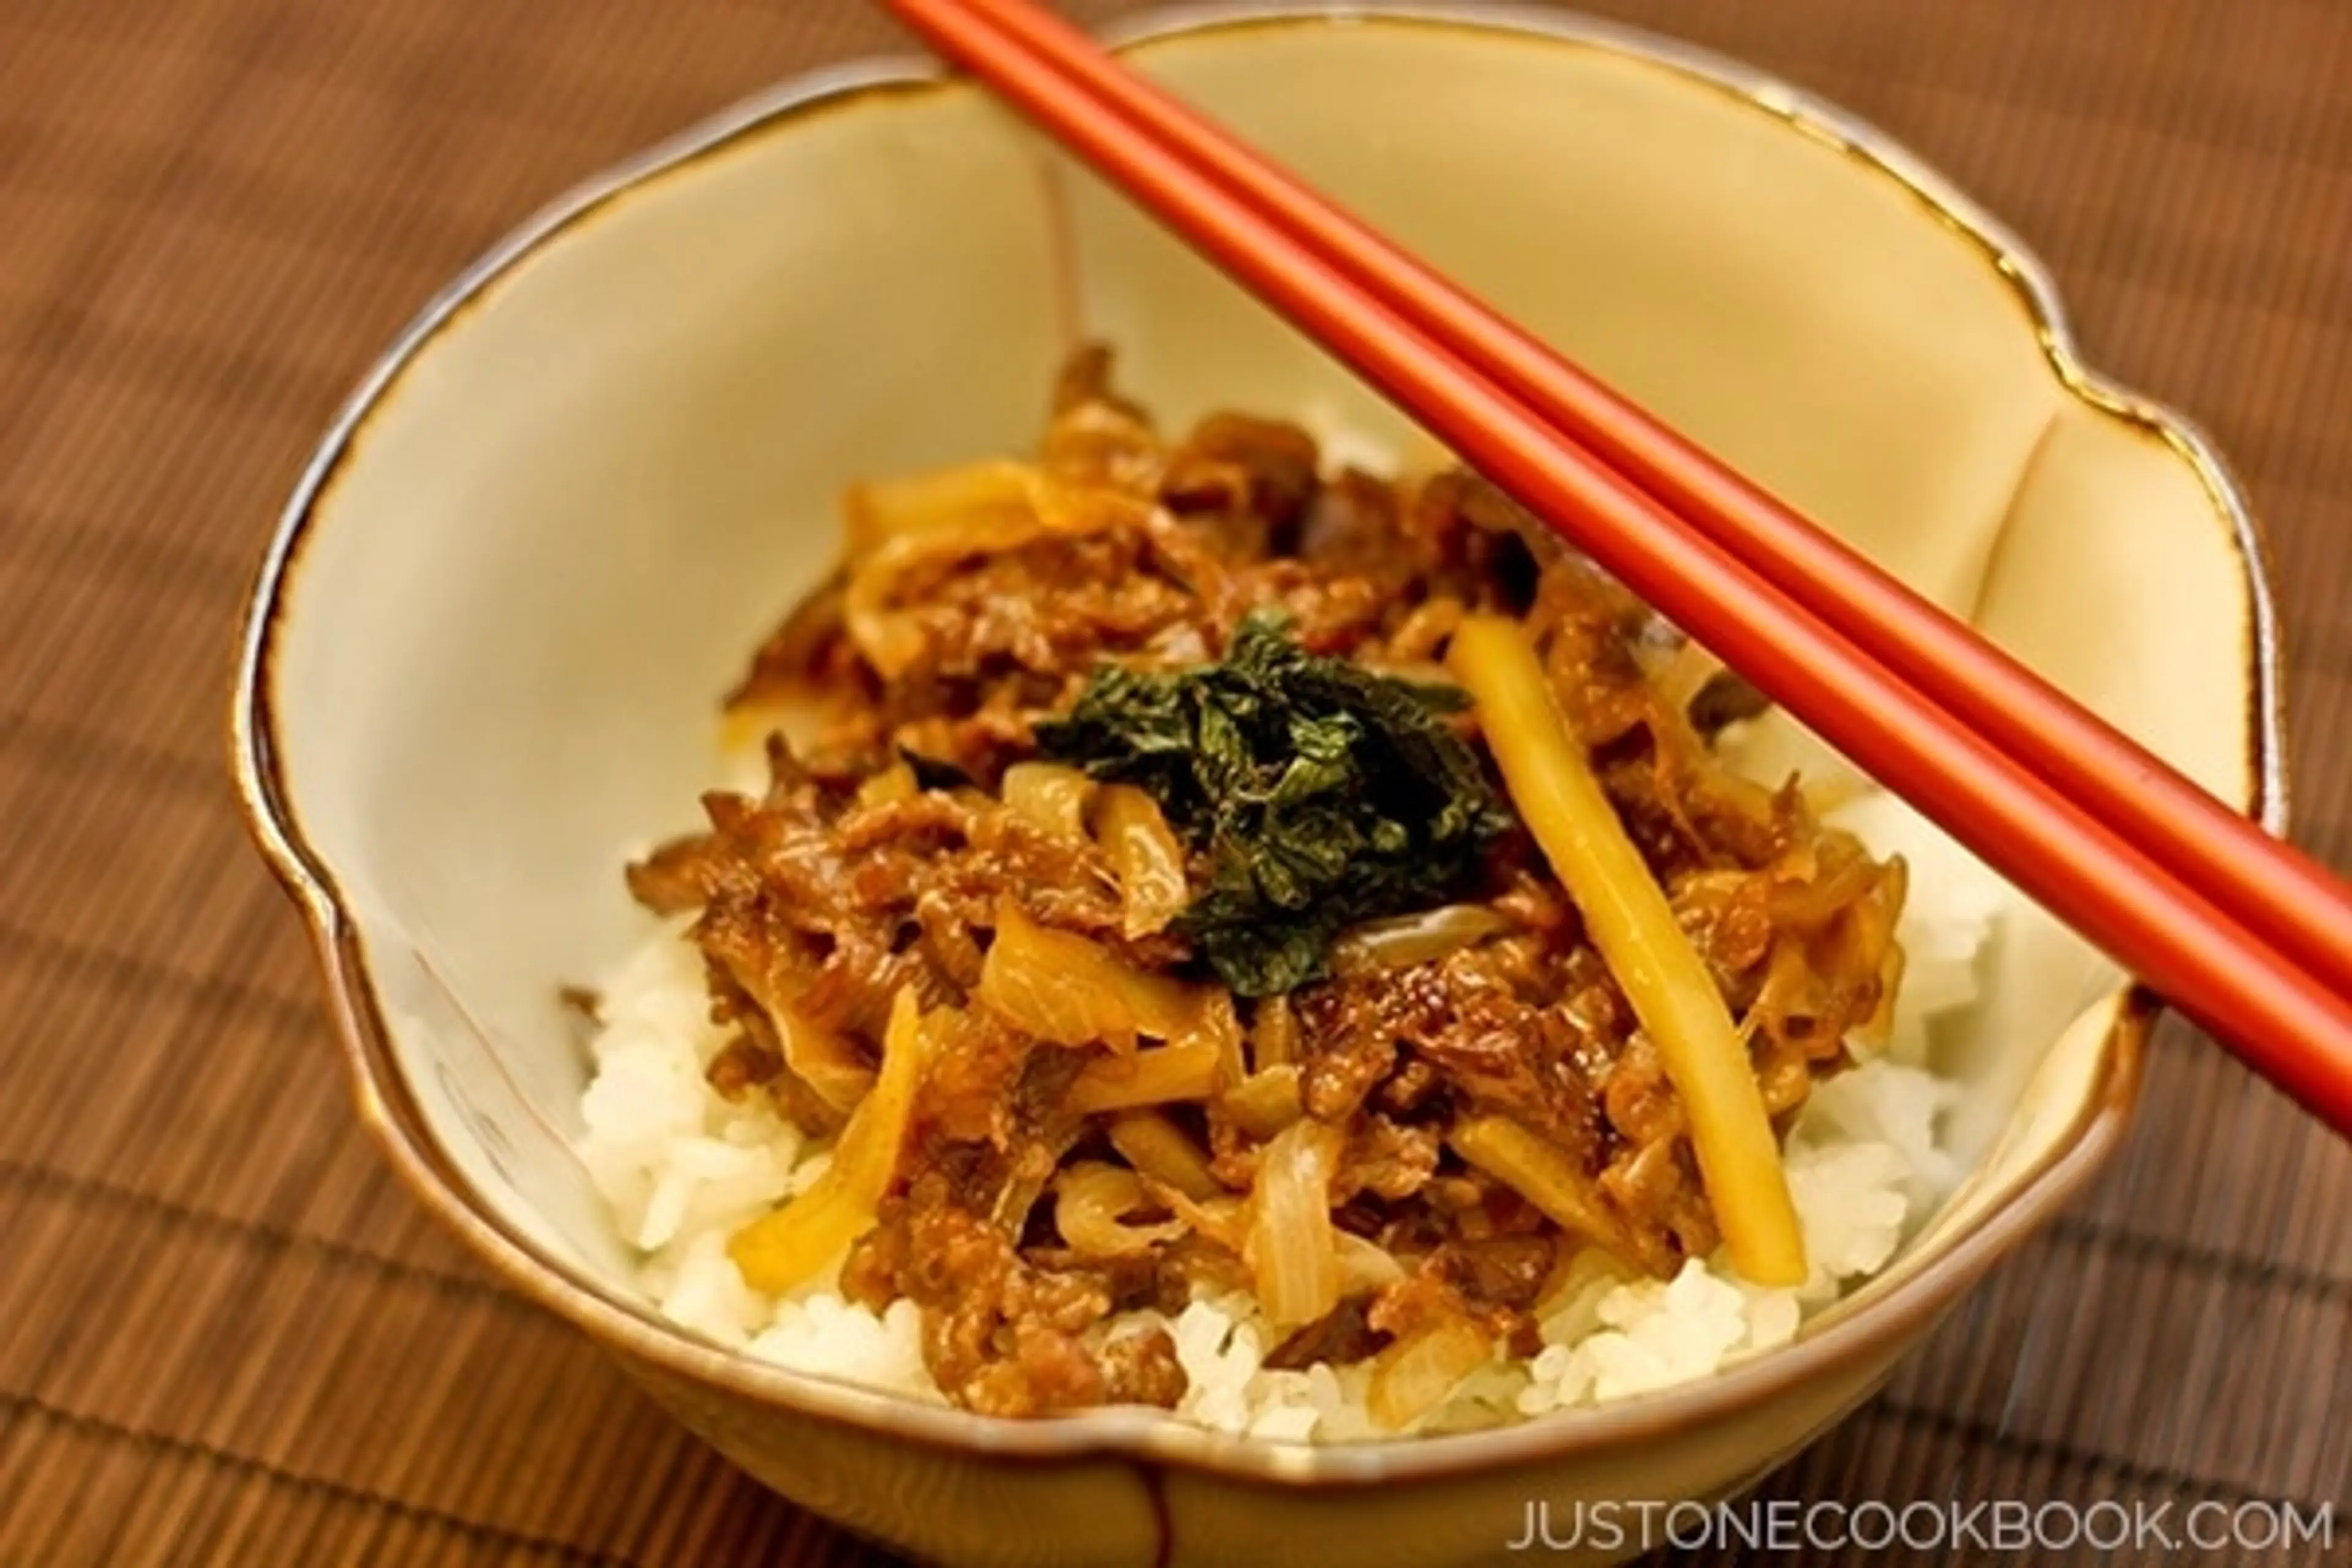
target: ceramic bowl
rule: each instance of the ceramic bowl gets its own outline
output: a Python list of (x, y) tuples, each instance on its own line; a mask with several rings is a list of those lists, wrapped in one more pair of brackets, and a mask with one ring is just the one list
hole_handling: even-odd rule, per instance
[[(1221, 1564), (1268, 1551), (1287, 1563), (1439, 1564), (1494, 1559), (1524, 1532), (1529, 1503), (1717, 1498), (1744, 1488), (1855, 1405), (1972, 1282), (2065, 1201), (2114, 1147), (2132, 1110), (2152, 1008), (2107, 963), (2021, 900), (2004, 910), (1980, 1007), (1937, 1063), (1967, 1084), (1949, 1134), (1974, 1174), (1884, 1275), (1780, 1349), (1697, 1385), (1496, 1432), (1322, 1450), (1220, 1437), (1132, 1409), (1016, 1425), (929, 1408), (740, 1359), (668, 1326), (647, 1309), (570, 1146), (584, 1066), (556, 988), (603, 970), (642, 934), (618, 871), (630, 848), (688, 824), (714, 764), (716, 700), (764, 627), (830, 563), (844, 481), (1027, 447), (1055, 363), (1081, 334), (1118, 343), (1128, 385), (1175, 426), (1218, 405), (1285, 412), (1410, 455), (1416, 438), (1379, 400), (970, 88), (890, 62), (829, 71), (784, 86), (623, 166), (541, 215), (457, 281), (389, 353), (331, 431), (287, 513), (253, 597), (235, 718), (236, 765), (257, 838), (313, 927), (368, 1122), (420, 1197), (513, 1287), (594, 1336), (680, 1418), (767, 1484), (859, 1531), (947, 1563)], [(1127, 35), (1130, 57), (2003, 642), (2215, 791), (2278, 825), (2275, 652), (2253, 531), (2221, 465), (2183, 422), (2095, 377), (2076, 358), (2043, 272), (2000, 226), (1885, 136), (1778, 81), (1675, 44), (1546, 14), (1257, 5), (1160, 16)]]

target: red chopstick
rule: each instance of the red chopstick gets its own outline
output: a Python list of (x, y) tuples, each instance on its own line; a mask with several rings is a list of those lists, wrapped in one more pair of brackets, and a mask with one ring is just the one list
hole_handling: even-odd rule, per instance
[[(1023, 0), (890, 0), (898, 14), (1076, 152), (1774, 698), (2150, 983), (2338, 1130), (2352, 1132), (2352, 900), (2326, 872), (2259, 832), (1951, 619), (1326, 205)], [(2037, 722), (2084, 743), (2075, 758), (2043, 743)], [(1990, 696), (1969, 686), (1970, 671), (1995, 684)]]
[[(1783, 590), (1787, 595), (1999, 746), (2134, 839), (2178, 845), (2166, 858), (2181, 877), (2343, 991), (2352, 992), (2352, 887), (2307, 858), (2281, 851), (2276, 840), (1931, 602), (1580, 369), (1117, 61), (1078, 31), (1027, 0), (963, 0), (960, 8), (992, 22), (1004, 35), (1228, 187), (1413, 325)], [(950, 8), (908, 4), (902, 14)]]

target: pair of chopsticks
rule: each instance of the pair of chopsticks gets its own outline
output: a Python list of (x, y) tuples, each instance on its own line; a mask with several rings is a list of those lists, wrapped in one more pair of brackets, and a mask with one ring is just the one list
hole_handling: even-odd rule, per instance
[(1028, 0), (887, 0), (899, 16), (1443, 439), (1475, 467), (1765, 692), (2110, 954), (2340, 1132), (2352, 1136), (2352, 887), (2245, 820), (1957, 620), (1348, 216)]

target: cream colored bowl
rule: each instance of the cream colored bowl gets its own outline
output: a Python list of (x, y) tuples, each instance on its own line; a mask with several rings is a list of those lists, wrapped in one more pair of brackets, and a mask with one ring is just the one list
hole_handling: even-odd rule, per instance
[[(1981, 1272), (2063, 1203), (2115, 1145), (2131, 1110), (2150, 1009), (2107, 963), (2022, 902), (2003, 917), (1986, 1004), (1939, 1064), (1969, 1086), (1952, 1133), (1976, 1174), (1885, 1276), (1778, 1350), (1700, 1385), (1494, 1433), (1324, 1451), (1223, 1438), (1127, 1409), (1024, 1426), (921, 1407), (722, 1353), (651, 1315), (569, 1146), (584, 1068), (556, 987), (603, 970), (639, 934), (618, 870), (628, 849), (688, 821), (713, 765), (714, 704), (761, 631), (829, 563), (845, 480), (1027, 447), (1055, 363), (1081, 332), (1120, 344), (1128, 383), (1172, 424), (1235, 403), (1413, 451), (1416, 439), (1378, 400), (982, 98), (909, 65), (838, 69), (788, 85), (630, 163), (541, 216), (457, 282), (390, 353), (331, 434), (288, 513), (255, 593), (235, 718), (237, 765), (257, 837), (315, 928), (369, 1121), (420, 1196), (512, 1285), (595, 1336), (683, 1420), (782, 1493), (920, 1555), (954, 1563), (1444, 1564), (1504, 1556), (1531, 1501), (1714, 1498), (1747, 1485), (1848, 1411)], [(2009, 645), (2209, 785), (2276, 824), (2273, 647), (2254, 537), (2229, 480), (2192, 431), (2080, 367), (2042, 271), (1997, 225), (1886, 139), (1780, 83), (1682, 47), (1546, 14), (1317, 16), (1319, 7), (1265, 5), (1170, 17), (1133, 36), (1132, 58)]]

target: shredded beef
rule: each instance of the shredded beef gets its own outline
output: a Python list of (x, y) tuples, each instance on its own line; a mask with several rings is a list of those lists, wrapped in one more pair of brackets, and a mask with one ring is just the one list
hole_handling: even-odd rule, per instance
[[(1458, 1321), (1525, 1350), (1546, 1284), (1582, 1245), (1449, 1141), (1466, 1118), (1501, 1118), (1538, 1137), (1614, 1226), (1622, 1263), (1664, 1278), (1719, 1240), (1677, 1089), (1555, 875), (1526, 831), (1513, 827), (1470, 866), (1457, 897), (1485, 913), (1464, 941), (1391, 967), (1354, 968), (1255, 1005), (1246, 1045), (1232, 1037), (1230, 999), (1186, 1013), (1167, 1000), (1207, 994), (1209, 974), (1164, 905), (1143, 920), (1103, 828), (1099, 781), (1080, 780), (1076, 826), (1022, 813), (1002, 798), (1007, 769), (1037, 759), (1036, 723), (1066, 713), (1099, 668), (1184, 669), (1223, 658), (1245, 616), (1274, 608), (1303, 648), (1429, 681), (1467, 614), (1521, 616), (1560, 710), (1589, 750), (1604, 790), (1746, 1035), (1766, 1108), (1785, 1127), (1819, 1078), (1843, 1068), (1847, 1035), (1882, 1020), (1895, 974), (1903, 871), (1814, 823), (1796, 788), (1759, 789), (1717, 766), (1703, 736), (1758, 702), (1735, 679), (1717, 679), (1684, 711), (1650, 676), (1679, 634), (1479, 476), (1458, 470), (1404, 484), (1325, 468), (1314, 439), (1292, 423), (1219, 414), (1171, 442), (1110, 387), (1108, 356), (1095, 351), (1068, 367), (1017, 514), (926, 519), (896, 540), (871, 537), (761, 645), (730, 704), (744, 721), (776, 725), (764, 789), (707, 797), (708, 827), (662, 846), (627, 869), (632, 894), (657, 915), (689, 915), (726, 1045), (708, 1064), (709, 1082), (730, 1099), (762, 1093), (812, 1137), (835, 1136), (877, 1068), (901, 993), (919, 1005), (922, 1063), (886, 1195), (841, 1269), (842, 1289), (876, 1309), (904, 1299), (920, 1309), (924, 1360), (950, 1400), (982, 1414), (1027, 1416), (1112, 1402), (1174, 1406), (1187, 1384), (1168, 1333), (1123, 1317), (1255, 1287), (1247, 1240), (1269, 1142), (1298, 1114), (1329, 1131), (1331, 1212), (1363, 1273), (1333, 1309), (1274, 1347), (1271, 1367), (1359, 1363), (1398, 1339)], [(1007, 907), (1115, 974), (1156, 1022), (1081, 1046), (1046, 1044), (986, 983)], [(1131, 1178), (1139, 1243), (1091, 1255), (1056, 1230), (1055, 1180), (1076, 1160), (1123, 1167), (1126, 1149), (1158, 1151)], [(1112, 1141), (1095, 1067), (1113, 1049), (1192, 1063), (1146, 1144)], [(1192, 895), (1214, 869), (1204, 844), (1176, 848)], [(1449, 714), (1454, 734), (1480, 746), (1474, 714)], [(1246, 1073), (1254, 1119), (1235, 1120)]]

